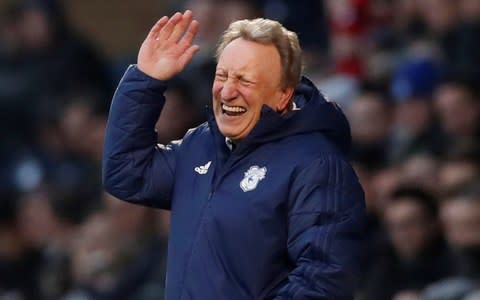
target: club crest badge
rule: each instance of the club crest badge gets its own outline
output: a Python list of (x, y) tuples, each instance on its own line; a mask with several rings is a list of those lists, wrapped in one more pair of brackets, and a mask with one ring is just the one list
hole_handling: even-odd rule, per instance
[(259, 168), (261, 167), (255, 165), (256, 166), (251, 166), (248, 171), (244, 173), (245, 175), (243, 179), (241, 180), (240, 185), (241, 189), (245, 192), (251, 191), (255, 189), (260, 181), (264, 179), (266, 175), (267, 170), (266, 167)]

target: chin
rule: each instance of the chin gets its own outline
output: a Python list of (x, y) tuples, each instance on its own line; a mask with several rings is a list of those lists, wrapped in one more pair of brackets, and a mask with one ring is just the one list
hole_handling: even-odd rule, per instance
[(223, 136), (227, 137), (231, 139), (239, 139), (239, 137), (240, 133), (232, 130), (229, 130), (223, 126), (219, 126), (219, 129)]
[(238, 129), (238, 127), (231, 126), (227, 125), (223, 125), (219, 124), (219, 129), (223, 136), (227, 137), (233, 140), (239, 140), (244, 138), (248, 135), (248, 131), (246, 134), (245, 132), (246, 130), (244, 129), (243, 131)]
[(248, 116), (243, 116), (243, 118), (239, 118), (231, 119), (231, 117), (226, 116), (221, 113), (215, 116), (218, 127), (223, 136), (227, 137), (234, 140), (239, 140), (245, 138), (253, 128), (253, 126), (251, 126), (252, 120), (246, 117)]

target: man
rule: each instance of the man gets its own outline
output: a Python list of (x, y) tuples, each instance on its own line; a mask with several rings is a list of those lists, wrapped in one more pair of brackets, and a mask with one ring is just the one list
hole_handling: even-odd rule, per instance
[(467, 144), (473, 141), (480, 141), (480, 94), (478, 88), (475, 83), (453, 78), (445, 81), (440, 84), (435, 91), (434, 96), (434, 105), (439, 118), (440, 125), (445, 132), (449, 145)]
[(382, 218), (385, 226), (388, 243), (382, 243), (382, 249), (376, 256), (370, 272), (368, 274), (361, 299), (389, 300), (408, 299), (406, 295), (418, 295), (427, 285), (451, 275), (451, 260), (441, 234), (438, 222), (438, 216), (437, 199), (424, 189), (406, 185), (397, 187), (384, 203)]
[(171, 210), (171, 224), (167, 266), (166, 299), (352, 299), (359, 263), (358, 255), (364, 219), (363, 193), (356, 176), (345, 157), (350, 141), (349, 127), (345, 117), (333, 104), (326, 102), (309, 80), (300, 78), (301, 52), (296, 34), (285, 29), (277, 22), (263, 19), (243, 20), (232, 23), (221, 39), (218, 49), (218, 61), (213, 88), (213, 112), (207, 122), (187, 132), (183, 140), (166, 145), (156, 145), (155, 124), (165, 101), (163, 94), (167, 86), (166, 81), (179, 73), (192, 58), (198, 47), (192, 43), (199, 26), (189, 11), (162, 18), (154, 26), (139, 51), (138, 64), (128, 69), (114, 96), (107, 128), (104, 156), (104, 185), (108, 192), (127, 201)]
[(477, 281), (480, 276), (480, 192), (478, 181), (474, 180), (457, 191), (453, 191), (443, 199), (440, 209), (440, 214), (445, 230), (446, 239), (452, 249), (455, 256), (456, 272), (458, 276), (469, 278)]

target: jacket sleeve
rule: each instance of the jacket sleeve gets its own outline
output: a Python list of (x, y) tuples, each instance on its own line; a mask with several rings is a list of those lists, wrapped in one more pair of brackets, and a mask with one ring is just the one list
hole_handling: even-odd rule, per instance
[(275, 299), (282, 299), (353, 300), (360, 266), (363, 235), (365, 224), (365, 208), (363, 191), (351, 166), (340, 158), (332, 156), (328, 156), (318, 160), (301, 171), (296, 175), (291, 187), (288, 226), (288, 254), (294, 264), (294, 269), (289, 274), (287, 283), (279, 291)]
[(147, 76), (133, 65), (127, 69), (113, 97), (108, 119), (104, 146), (102, 167), (103, 171), (102, 178), (104, 187), (107, 192), (123, 200), (144, 205), (168, 209), (170, 208), (170, 194), (173, 184), (176, 151), (180, 143), (174, 143), (167, 145), (157, 145), (157, 136), (154, 128), (165, 101), (163, 94), (166, 89), (166, 83)]

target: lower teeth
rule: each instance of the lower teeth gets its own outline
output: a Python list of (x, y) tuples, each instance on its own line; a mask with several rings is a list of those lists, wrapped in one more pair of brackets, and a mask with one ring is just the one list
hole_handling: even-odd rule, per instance
[(224, 113), (226, 113), (228, 115), (234, 115), (232, 116), (236, 115), (240, 115), (244, 113), (245, 112), (238, 112), (224, 111)]

